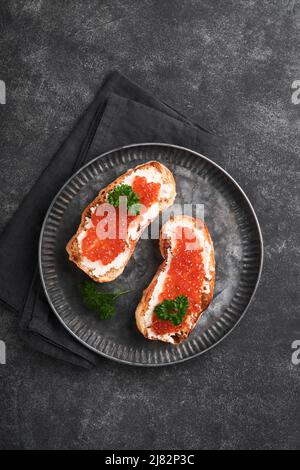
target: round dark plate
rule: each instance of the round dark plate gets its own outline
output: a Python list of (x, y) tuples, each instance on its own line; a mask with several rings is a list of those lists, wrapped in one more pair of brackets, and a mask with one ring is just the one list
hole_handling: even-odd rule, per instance
[[(70, 178), (54, 199), (48, 211), (41, 232), (39, 251), (40, 272), (46, 295), (53, 310), (67, 330), (78, 340), (97, 353), (109, 358), (132, 365), (149, 366), (166, 365), (186, 360), (203, 353), (223, 339), (237, 324), (245, 312), (253, 296), (261, 274), (263, 254), (262, 236), (255, 213), (245, 194), (231, 176), (209, 159), (188, 149), (166, 144), (138, 144), (111, 151), (91, 161)], [(123, 274), (115, 281), (99, 286), (104, 290), (133, 289), (130, 293), (119, 298), (115, 317), (109, 320), (102, 321), (84, 306), (77, 285), (88, 277), (69, 261), (65, 248), (68, 241), (77, 229), (82, 211), (100, 190), (130, 168), (151, 160), (158, 160), (167, 166), (174, 174), (177, 192), (176, 203), (203, 204), (205, 220), (213, 240), (216, 260), (216, 280), (214, 297), (208, 309), (203, 313), (189, 338), (178, 346), (145, 339), (135, 327), (135, 309), (142, 295), (162, 261), (157, 240), (140, 239), (134, 253)]]

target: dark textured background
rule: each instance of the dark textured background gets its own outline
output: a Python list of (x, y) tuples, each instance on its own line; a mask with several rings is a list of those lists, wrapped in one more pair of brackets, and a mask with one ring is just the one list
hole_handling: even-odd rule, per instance
[(86, 371), (58, 362), (31, 350), (20, 342), (17, 332), (18, 316), (1, 306), (0, 337), (7, 345), (7, 365), (0, 365), (0, 448), (104, 448), (108, 449), (281, 448), (300, 448), (300, 367), (291, 364), (291, 342), (300, 338), (299, 305), (299, 148), (300, 106), (291, 103), (291, 83), (300, 78), (300, 5), (298, 0), (269, 1), (265, 0), (174, 0), (34, 1), (0, 0), (1, 16), (0, 78), (7, 83), (7, 104), (1, 106), (0, 208), (2, 228), (93, 96), (107, 71), (116, 68), (163, 99), (226, 138), (218, 163), (231, 173), (244, 188), (255, 208), (262, 227), (265, 244), (265, 267), (258, 292), (245, 318), (234, 332), (216, 348), (199, 358), (180, 365), (161, 369), (137, 369), (104, 360), (97, 370)]

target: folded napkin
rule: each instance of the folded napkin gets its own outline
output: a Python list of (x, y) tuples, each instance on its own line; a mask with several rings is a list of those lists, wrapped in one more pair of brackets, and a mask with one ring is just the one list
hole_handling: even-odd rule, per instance
[(217, 149), (217, 138), (198, 124), (193, 122), (166, 104), (158, 100), (117, 72), (113, 72), (106, 80), (93, 101), (26, 197), (0, 237), (0, 299), (21, 314), (20, 329), (22, 339), (36, 349), (47, 354), (83, 367), (90, 367), (97, 363), (98, 356), (73, 338), (64, 328), (51, 309), (45, 297), (38, 272), (38, 243), (41, 226), (46, 212), (52, 200), (65, 181), (79, 168), (93, 158), (111, 149), (134, 143), (157, 142), (175, 144), (190, 148), (209, 156), (215, 156)]

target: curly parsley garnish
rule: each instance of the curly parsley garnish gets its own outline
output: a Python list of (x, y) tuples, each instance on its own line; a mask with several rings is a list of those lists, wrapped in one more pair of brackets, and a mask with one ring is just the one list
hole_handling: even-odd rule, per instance
[(125, 196), (127, 199), (127, 207), (129, 211), (132, 215), (138, 215), (141, 209), (140, 204), (140, 199), (137, 193), (133, 191), (132, 187), (127, 184), (119, 184), (114, 189), (109, 192), (108, 197), (108, 202), (115, 207), (119, 206), (120, 202), (119, 200), (121, 196)]
[(79, 285), (79, 289), (85, 304), (90, 310), (97, 312), (98, 316), (102, 320), (110, 319), (115, 313), (115, 302), (118, 297), (131, 291), (129, 290), (118, 292), (102, 292), (98, 290), (97, 286), (94, 282), (90, 281), (85, 281)]
[(182, 323), (183, 319), (186, 314), (189, 307), (189, 302), (187, 297), (183, 295), (179, 295), (174, 300), (170, 300), (166, 299), (160, 304), (155, 307), (154, 311), (159, 320), (168, 320), (172, 322), (176, 327)]

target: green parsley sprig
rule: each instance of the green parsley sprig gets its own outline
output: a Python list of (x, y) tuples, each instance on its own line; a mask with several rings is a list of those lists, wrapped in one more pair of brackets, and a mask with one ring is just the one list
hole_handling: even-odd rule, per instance
[(174, 300), (170, 300), (166, 299), (160, 304), (155, 307), (154, 311), (159, 320), (167, 320), (171, 321), (173, 325), (177, 326), (182, 323), (183, 319), (186, 314), (189, 307), (189, 302), (187, 297), (183, 295), (179, 295)]
[(120, 197), (124, 195), (127, 199), (127, 207), (129, 212), (133, 215), (138, 215), (141, 209), (140, 204), (140, 199), (137, 193), (133, 191), (132, 187), (127, 184), (119, 184), (114, 189), (109, 192), (108, 197), (108, 202), (115, 207), (118, 207), (120, 203)]
[(110, 319), (115, 313), (115, 302), (117, 298), (131, 291), (129, 290), (118, 292), (103, 292), (99, 291), (96, 284), (92, 281), (85, 281), (79, 285), (79, 289), (85, 304), (89, 309), (95, 311), (98, 315), (101, 320)]

